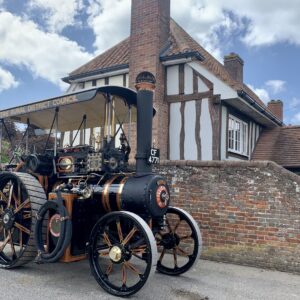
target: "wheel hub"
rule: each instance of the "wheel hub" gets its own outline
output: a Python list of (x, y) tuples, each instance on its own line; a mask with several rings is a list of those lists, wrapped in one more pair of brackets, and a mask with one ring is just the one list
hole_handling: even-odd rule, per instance
[(116, 263), (120, 262), (122, 258), (122, 249), (118, 246), (114, 246), (110, 249), (109, 254), (109, 256), (112, 261)]
[(9, 229), (12, 228), (13, 225), (15, 220), (14, 214), (12, 210), (8, 209), (9, 210), (5, 210), (2, 220), (3, 224), (5, 228), (5, 229)]
[(180, 240), (177, 234), (174, 234), (168, 233), (164, 235), (163, 236), (163, 240), (162, 238), (161, 245), (163, 246), (167, 249), (173, 249), (174, 247), (179, 245)]

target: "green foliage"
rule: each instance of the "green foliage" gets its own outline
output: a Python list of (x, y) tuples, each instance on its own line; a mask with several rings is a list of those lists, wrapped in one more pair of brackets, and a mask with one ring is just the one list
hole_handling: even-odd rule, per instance
[(9, 142), (8, 142), (4, 140), (2, 142), (2, 148), (1, 163), (8, 163), (10, 159), (11, 148)]

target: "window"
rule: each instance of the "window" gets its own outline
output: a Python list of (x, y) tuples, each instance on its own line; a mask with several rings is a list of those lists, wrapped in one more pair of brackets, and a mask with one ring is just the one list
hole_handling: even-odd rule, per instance
[(228, 151), (243, 155), (248, 155), (248, 124), (235, 117), (231, 115), (229, 115), (228, 134)]
[(97, 80), (93, 79), (95, 80), (92, 80), (92, 84), (93, 88), (95, 86), (97, 86)]

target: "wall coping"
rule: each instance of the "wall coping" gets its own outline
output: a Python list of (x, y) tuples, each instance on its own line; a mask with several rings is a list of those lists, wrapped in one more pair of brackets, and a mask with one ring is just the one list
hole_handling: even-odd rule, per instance
[(160, 166), (186, 167), (212, 168), (224, 168), (228, 167), (235, 168), (268, 168), (280, 172), (284, 175), (289, 177), (292, 180), (300, 184), (300, 176), (288, 170), (272, 161), (260, 161), (256, 160), (248, 161), (209, 161), (187, 160), (163, 160), (160, 162)]

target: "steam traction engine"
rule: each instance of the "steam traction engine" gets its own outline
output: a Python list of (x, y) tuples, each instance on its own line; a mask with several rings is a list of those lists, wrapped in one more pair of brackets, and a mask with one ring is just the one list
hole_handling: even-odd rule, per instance
[[(153, 98), (155, 79), (151, 73), (143, 72), (137, 78), (137, 93), (125, 88), (108, 86), (48, 100), (30, 106), (0, 112), (2, 128), (6, 129), (5, 120), (9, 118), (39, 129), (48, 129), (49, 136), (45, 146), (45, 151), (41, 153), (29, 153), (28, 137), (29, 131), (25, 130), (26, 151), (23, 155), (15, 156), (0, 174), (0, 267), (9, 269), (23, 265), (35, 259), (37, 263), (64, 262), (78, 261), (88, 256), (92, 274), (103, 289), (112, 294), (119, 296), (126, 296), (136, 293), (146, 282), (155, 269), (167, 275), (179, 275), (189, 270), (198, 260), (201, 250), (201, 235), (197, 224), (189, 214), (181, 209), (170, 206), (170, 192), (165, 178), (152, 172), (151, 164), (159, 161), (159, 150), (151, 148), (152, 138)], [(82, 115), (82, 121), (77, 132), (84, 131), (97, 125), (104, 131), (100, 149), (96, 149), (86, 143), (85, 138), (80, 145), (73, 146), (73, 142), (65, 147), (58, 148), (58, 128), (62, 131), (74, 130), (76, 122), (75, 118)], [(137, 123), (137, 139), (136, 170), (131, 170), (128, 164), (130, 151), (130, 130), (132, 122)], [(54, 149), (48, 149), (48, 141), (54, 138)], [(54, 112), (53, 120), (48, 118)]]

